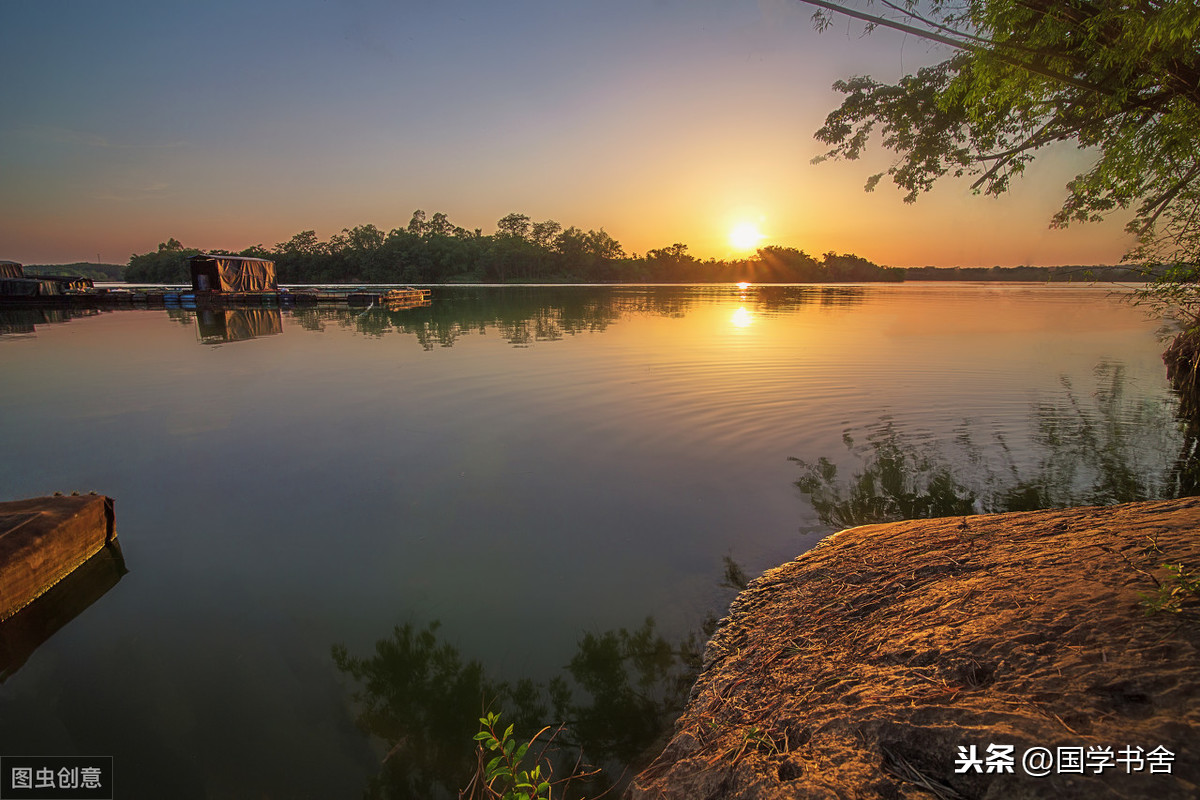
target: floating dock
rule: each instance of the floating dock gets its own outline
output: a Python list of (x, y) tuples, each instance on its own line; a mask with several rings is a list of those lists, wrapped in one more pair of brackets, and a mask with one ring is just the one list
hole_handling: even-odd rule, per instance
[(0, 623), (12, 617), (65, 578), (116, 539), (113, 500), (105, 495), (90, 495), (55, 496), (0, 503)]
[(0, 306), (10, 307), (59, 308), (134, 308), (138, 307), (161, 308), (168, 307), (229, 309), (234, 308), (309, 306), (328, 304), (356, 307), (376, 306), (389, 307), (416, 307), (429, 304), (431, 290), (424, 288), (349, 287), (341, 288), (300, 288), (250, 292), (198, 291), (186, 289), (134, 288), (112, 288), (101, 287), (93, 290), (73, 291), (50, 295), (0, 295)]
[(181, 307), (187, 309), (228, 309), (264, 307), (308, 306), (325, 303), (362, 307), (382, 306), (392, 310), (428, 305), (431, 289), (414, 287), (343, 285), (279, 287), (274, 262), (266, 259), (222, 254), (198, 254), (187, 259), (192, 281), (190, 286), (167, 287), (148, 285), (96, 287), (92, 279), (69, 276), (25, 276), (22, 266), (16, 262), (0, 261), (0, 307), (57, 308)]

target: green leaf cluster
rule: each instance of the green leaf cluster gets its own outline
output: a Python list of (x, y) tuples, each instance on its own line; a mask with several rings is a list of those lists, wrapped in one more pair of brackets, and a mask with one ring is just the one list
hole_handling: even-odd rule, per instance
[(514, 726), (510, 724), (499, 734), (500, 714), (490, 712), (479, 720), (482, 729), (473, 737), (484, 749), (497, 754), (488, 761), (484, 770), (484, 780), (490, 797), (500, 800), (549, 800), (551, 793), (551, 784), (543, 774), (542, 764), (535, 764), (527, 770), (523, 765), (529, 749), (538, 736), (526, 743), (520, 744), (513, 738)]
[(1152, 594), (1143, 594), (1140, 602), (1146, 614), (1150, 615), (1161, 612), (1179, 614), (1183, 609), (1183, 605), (1188, 599), (1200, 597), (1200, 571), (1188, 569), (1182, 564), (1165, 563), (1161, 565), (1168, 573), (1166, 579), (1158, 582), (1158, 591)]
[(825, 10), (818, 13), (818, 27), (827, 24), (831, 10), (922, 36), (953, 48), (945, 60), (887, 85), (860, 75), (834, 84), (846, 96), (815, 136), (831, 148), (819, 158), (858, 158), (876, 134), (898, 158), (886, 171), (868, 179), (868, 191), (886, 174), (912, 202), (943, 176), (974, 176), (973, 189), (990, 194), (1002, 194), (1042, 149), (1070, 142), (1094, 155), (1091, 166), (1068, 184), (1066, 197), (1051, 226), (1099, 220), (1116, 211), (1133, 212), (1127, 226), (1138, 242), (1127, 257), (1149, 266), (1174, 263), (1182, 271), (1155, 279), (1175, 291), (1162, 303), (1184, 312), (1194, 326), (1200, 306), (1194, 291), (1200, 254), (1200, 43), (1200, 5), (1190, 1), (1122, 3), (1111, 0), (947, 0), (887, 2), (890, 16), (867, 14), (847, 4), (804, 0)]
[(888, 416), (862, 429), (844, 431), (843, 444), (858, 466), (849, 472), (825, 455), (814, 461), (791, 458), (803, 471), (795, 482), (822, 523), (834, 529), (898, 520), (962, 516), (1086, 505), (1106, 505), (1195, 494), (1198, 458), (1193, 438), (1180, 432), (1173, 406), (1137, 394), (1121, 366), (1103, 362), (1095, 366), (1092, 386), (1077, 388), (1064, 376), (1061, 395), (1037, 402), (1029, 408), (1034, 448), (1027, 458), (1017, 461), (1002, 430), (988, 434), (966, 419), (956, 427), (952, 441), (940, 441), (928, 432), (907, 429)]

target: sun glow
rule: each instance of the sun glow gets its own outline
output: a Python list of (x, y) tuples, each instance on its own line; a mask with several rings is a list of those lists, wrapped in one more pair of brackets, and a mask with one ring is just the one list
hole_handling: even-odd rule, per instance
[(744, 307), (740, 307), (732, 313), (731, 323), (738, 328), (745, 328), (751, 325), (754, 321), (753, 314)]
[(764, 237), (755, 223), (745, 222), (736, 225), (729, 233), (729, 242), (734, 249), (740, 251), (748, 251), (756, 249)]

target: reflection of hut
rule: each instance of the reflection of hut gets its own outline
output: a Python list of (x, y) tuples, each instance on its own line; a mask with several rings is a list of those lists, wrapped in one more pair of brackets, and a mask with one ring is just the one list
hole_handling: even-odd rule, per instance
[(282, 333), (282, 322), (280, 309), (258, 308), (225, 310), (201, 309), (197, 311), (196, 321), (200, 341), (207, 344), (214, 344), (247, 340), (263, 336)]
[(11, 335), (24, 335), (36, 333), (36, 324), (45, 322), (41, 310), (34, 308), (19, 308), (0, 308), (0, 336)]
[(193, 290), (200, 292), (229, 292), (233, 293), (272, 292), (277, 290), (275, 267), (274, 262), (264, 259), (236, 256), (201, 254), (188, 259), (191, 274)]
[(0, 336), (11, 335), (24, 335), (36, 333), (36, 326), (40, 324), (55, 324), (67, 322), (75, 316), (81, 315), (86, 312), (72, 312), (66, 309), (41, 308), (27, 305), (26, 306), (0, 307)]

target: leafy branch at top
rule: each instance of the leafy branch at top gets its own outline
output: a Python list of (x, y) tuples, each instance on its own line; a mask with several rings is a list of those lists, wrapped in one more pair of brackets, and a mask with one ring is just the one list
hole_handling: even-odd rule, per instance
[[(945, 60), (889, 85), (859, 75), (834, 84), (845, 97), (815, 136), (831, 148), (819, 158), (858, 159), (875, 132), (899, 158), (884, 172), (869, 177), (868, 191), (886, 174), (912, 202), (942, 177), (976, 175), (974, 190), (1002, 194), (1041, 150), (1056, 143), (1070, 142), (1097, 154), (1091, 167), (1069, 183), (1063, 205), (1050, 222), (1053, 227), (1101, 219), (1116, 211), (1133, 210), (1126, 228), (1137, 240), (1127, 258), (1143, 263), (1160, 283), (1185, 289), (1158, 298), (1195, 326), (1200, 319), (1196, 277), (1200, 252), (1200, 6), (1192, 2), (1118, 3), (1108, 0), (992, 0), (883, 2), (893, 16), (866, 12), (840, 1), (802, 0), (817, 7), (817, 28), (828, 26), (830, 12), (862, 19), (869, 29), (884, 25), (954, 48)], [(1162, 265), (1181, 265), (1187, 274), (1167, 274)]]

